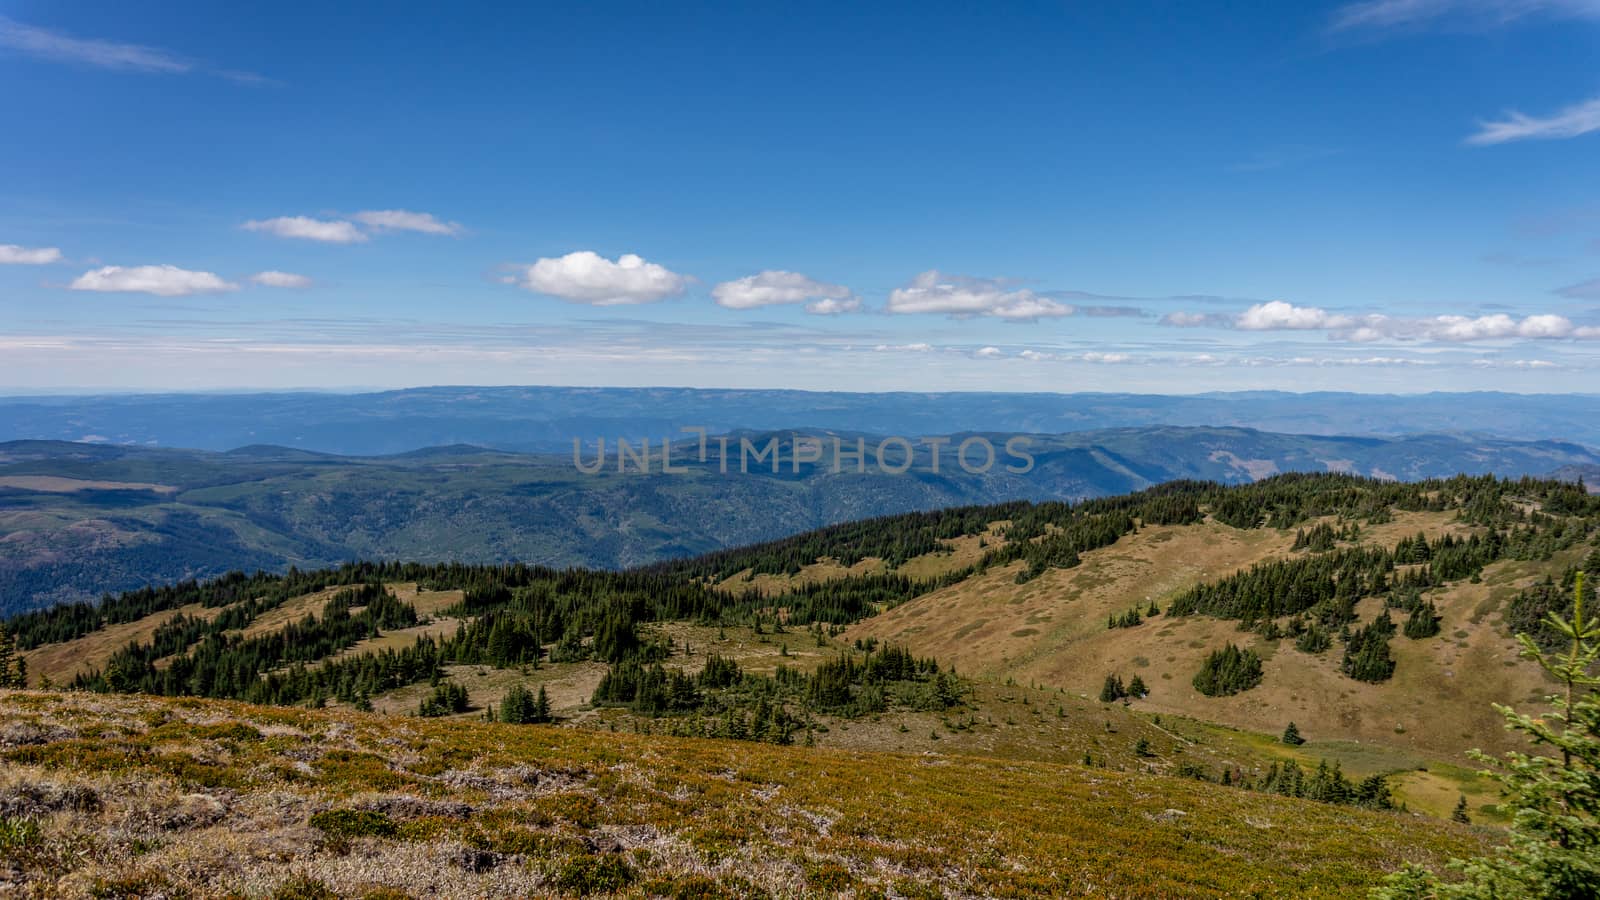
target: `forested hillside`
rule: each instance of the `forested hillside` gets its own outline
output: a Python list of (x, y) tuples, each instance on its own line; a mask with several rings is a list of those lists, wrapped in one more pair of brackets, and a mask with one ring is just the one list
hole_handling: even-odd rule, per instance
[[(1122, 494), (1180, 478), (1242, 483), (1289, 471), (1340, 472), (1409, 481), (1464, 473), (1541, 474), (1563, 465), (1600, 463), (1600, 457), (1579, 445), (1419, 436), (1392, 439), (1326, 438), (1235, 429), (1158, 427), (1029, 437), (1029, 471), (1002, 448), (1012, 435), (987, 436), (998, 457), (984, 472), (982, 449), (958, 459), (963, 434), (951, 437), (936, 457), (920, 442), (908, 472), (896, 474), (904, 449), (870, 436), (823, 434), (824, 445), (862, 446), (863, 466), (846, 459), (794, 460), (795, 432), (733, 436), (727, 472), (715, 455), (701, 462), (694, 440), (674, 446), (672, 473), (663, 472), (658, 438), (647, 474), (636, 459), (624, 462), (613, 439), (598, 473), (577, 470), (570, 448), (562, 455), (519, 455), (456, 445), (380, 458), (341, 457), (262, 446), (221, 453), (95, 444), (17, 442), (0, 448), (0, 614), (144, 586), (220, 575), (231, 570), (317, 569), (354, 560), (535, 564), (615, 569), (700, 554), (881, 514), (1014, 500), (1067, 500)], [(751, 462), (740, 456), (744, 440), (762, 450), (775, 440), (777, 457)], [(592, 444), (581, 455), (586, 465), (600, 458)]]
[[(1562, 608), (1562, 592), (1580, 568), (1600, 568), (1592, 543), (1600, 517), (1600, 500), (1564, 482), (1475, 477), (1401, 484), (1335, 475), (1286, 475), (1243, 486), (1177, 481), (1134, 494), (1077, 503), (1015, 503), (906, 514), (840, 525), (782, 540), (627, 571), (374, 562), (284, 575), (257, 573), (148, 589), (17, 616), (8, 623), (19, 649), (42, 660), (66, 647), (99, 647), (98, 654), (72, 653), (72, 667), (34, 674), (86, 689), (237, 699), (263, 703), (369, 706), (414, 685), (440, 686), (459, 666), (534, 672), (542, 666), (600, 666), (581, 700), (645, 715), (693, 715), (703, 731), (729, 728), (717, 718), (735, 705), (757, 715), (759, 731), (792, 740), (813, 713), (872, 713), (891, 707), (951, 708), (959, 691), (946, 672), (1027, 672), (1029, 681), (1091, 693), (1106, 674), (1131, 677), (1130, 661), (1164, 652), (1200, 663), (1197, 652), (1223, 649), (1227, 632), (1249, 634), (1256, 643), (1245, 675), (1231, 659), (1209, 674), (1153, 665), (1143, 679), (1191, 679), (1203, 695), (1250, 698), (1263, 677), (1257, 653), (1272, 657), (1263, 680), (1310, 679), (1317, 685), (1406, 683), (1440, 674), (1436, 660), (1397, 660), (1403, 645), (1447, 648), (1440, 631), (1507, 641), (1513, 628), (1547, 641), (1539, 617)], [(1135, 581), (1104, 583), (1109, 614), (1082, 606), (1062, 580), (1115, 563), (1124, 546), (1188, 533), (1244, 540), (1257, 562), (1153, 596)], [(738, 629), (761, 640), (802, 635), (819, 649), (804, 668), (783, 660), (755, 684), (733, 663), (671, 628)], [(1053, 605), (1048, 613), (1028, 612), (1030, 623), (1070, 615), (1066, 642), (1088, 638), (1069, 654), (1038, 626), (1014, 629), (1008, 644), (989, 645), (983, 624), (1004, 609), (1033, 610), (1029, 596)], [(1452, 600), (1507, 565), (1519, 567), (1522, 589), (1489, 621), (1483, 605), (1463, 622)], [(1134, 698), (1179, 713), (1198, 708), (1161, 680)], [(857, 652), (834, 670), (822, 664), (841, 638)], [(454, 712), (468, 708), (466, 695), (440, 694), (433, 708)], [(953, 644), (932, 639), (939, 622), (964, 623)], [(1187, 643), (1163, 638), (1190, 619), (1203, 620)], [(684, 676), (689, 663), (736, 674)], [(1290, 654), (1314, 664), (1275, 675)], [(1200, 716), (1233, 721), (1244, 713), (1220, 708)], [(1412, 520), (1432, 524), (1433, 535), (1408, 532)], [(1006, 603), (978, 599), (996, 591), (1018, 595)], [(738, 683), (748, 704), (720, 696)], [(1348, 723), (1321, 730), (1357, 736)]]
[[(145, 589), (11, 617), (0, 645), (0, 674), (9, 682), (73, 690), (72, 698), (134, 694), (364, 712), (407, 719), (535, 725), (840, 751), (915, 753), (928, 760), (981, 758), (1073, 767), (1069, 779), (1164, 775), (1162, 823), (1193, 813), (1209, 827), (1227, 809), (1307, 801), (1350, 817), (1417, 815), (1504, 824), (1501, 796), (1466, 763), (1465, 749), (1516, 747), (1489, 704), (1534, 702), (1550, 690), (1539, 670), (1504, 650), (1516, 631), (1547, 647), (1559, 643), (1546, 614), (1569, 615), (1578, 573), (1600, 573), (1600, 499), (1567, 482), (1482, 476), (1405, 483), (1326, 474), (1278, 476), (1242, 486), (1180, 480), (1131, 494), (1072, 502), (1015, 502), (877, 517), (751, 546), (621, 571), (512, 565), (364, 563), (313, 571), (243, 574)], [(4, 751), (13, 762), (52, 771), (68, 745), (51, 736)], [(1320, 886), (1337, 895), (1375, 880), (1396, 861), (1365, 854), (1358, 878)], [(633, 860), (628, 878), (654, 877), (655, 863)], [(410, 827), (391, 814), (380, 840)], [(489, 841), (484, 853), (526, 855)]]

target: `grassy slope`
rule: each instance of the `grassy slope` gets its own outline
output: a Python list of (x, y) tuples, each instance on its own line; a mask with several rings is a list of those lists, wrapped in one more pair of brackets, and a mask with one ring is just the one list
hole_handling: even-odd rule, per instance
[[(973, 753), (1019, 759), (1077, 762), (1087, 753), (1102, 764), (1166, 771), (1181, 762), (1257, 773), (1270, 759), (1291, 758), (1312, 767), (1320, 757), (1340, 761), (1354, 777), (1378, 772), (1393, 775), (1398, 796), (1412, 807), (1442, 818), (1464, 793), (1478, 818), (1493, 819), (1494, 790), (1462, 755), (1467, 748), (1504, 749), (1507, 739), (1490, 702), (1526, 703), (1545, 689), (1536, 670), (1518, 663), (1497, 612), (1518, 587), (1581, 557), (1570, 553), (1550, 563), (1501, 563), (1490, 567), (1483, 585), (1460, 584), (1436, 599), (1445, 617), (1445, 633), (1420, 643), (1396, 636), (1397, 676), (1381, 686), (1358, 683), (1338, 673), (1339, 649), (1308, 657), (1286, 641), (1270, 644), (1209, 617), (1150, 621), (1135, 629), (1106, 630), (1106, 614), (1165, 600), (1190, 584), (1287, 553), (1291, 534), (1210, 525), (1148, 528), (1107, 548), (1085, 554), (1083, 565), (1015, 585), (1015, 564), (914, 600), (845, 631), (844, 645), (858, 637), (881, 637), (935, 657), (979, 682), (967, 708), (950, 716), (899, 711), (865, 722), (834, 722), (816, 738), (821, 746), (931, 753)], [(449, 666), (450, 677), (468, 688), (474, 710), (498, 703), (512, 684), (545, 685), (558, 713), (584, 727), (649, 727), (611, 710), (597, 713), (586, 706), (606, 667), (591, 663), (549, 665), (527, 672), (472, 666)], [(736, 659), (748, 671), (769, 673), (779, 663), (807, 670), (843, 649), (838, 644), (818, 648), (808, 633), (754, 636), (747, 628), (714, 629), (678, 623), (661, 626), (682, 649), (669, 663), (696, 672), (709, 651)], [(102, 666), (114, 650), (149, 633), (172, 613), (161, 614), (27, 654), (32, 673), (63, 683), (79, 670)], [(1228, 641), (1251, 643), (1267, 658), (1265, 684), (1233, 698), (1207, 698), (1194, 691), (1188, 681), (1205, 652)], [(880, 560), (868, 559), (847, 570), (825, 559), (793, 576), (733, 576), (722, 587), (776, 593), (789, 584), (886, 570)], [(1368, 529), (1363, 540), (1390, 544), (1404, 535), (1465, 530), (1448, 514), (1401, 513), (1389, 524)], [(982, 554), (976, 536), (950, 540), (950, 551), (910, 559), (898, 571), (926, 578), (969, 564)], [(1153, 691), (1131, 711), (1094, 702), (1105, 673), (1140, 674)], [(261, 617), (246, 633), (262, 633), (320, 610), (330, 591), (291, 601)], [(408, 644), (419, 634), (453, 632), (456, 620), (438, 617), (431, 623), (368, 640), (342, 655)], [(390, 587), (429, 617), (459, 598), (459, 592), (417, 593), (414, 583)], [(373, 699), (379, 712), (410, 714), (430, 688), (418, 684)], [(1193, 720), (1188, 736), (1176, 738), (1150, 725), (1150, 713)], [(1294, 752), (1270, 739), (1293, 719), (1312, 742)], [(1141, 736), (1163, 749), (1156, 760), (1135, 759), (1130, 747)], [(993, 526), (983, 540), (990, 546), (1004, 543)], [(1367, 600), (1361, 614), (1376, 615), (1377, 605)]]
[[(39, 816), (44, 829), (0, 866), (0, 878), (21, 879), (39, 896), (84, 896), (94, 885), (263, 894), (297, 876), (314, 878), (346, 897), (386, 887), (447, 897), (573, 895), (604, 857), (625, 861), (634, 878), (620, 893), (744, 897), (756, 885), (775, 896), (885, 896), (1062, 896), (1355, 896), (1403, 860), (1431, 861), (1482, 848), (1485, 832), (1395, 813), (1376, 813), (1275, 798), (1176, 779), (1039, 762), (795, 748), (547, 728), (251, 707), (232, 703), (0, 691), (0, 799)], [(327, 842), (307, 823), (314, 813), (336, 807), (386, 810), (396, 835)]]
[[(1504, 749), (1507, 740), (1491, 702), (1523, 704), (1547, 689), (1537, 668), (1516, 658), (1515, 643), (1501, 625), (1500, 608), (1521, 587), (1580, 559), (1587, 548), (1541, 563), (1503, 562), (1488, 567), (1483, 585), (1461, 584), (1432, 596), (1444, 616), (1441, 636), (1417, 642), (1398, 636), (1390, 642), (1398, 663), (1394, 679), (1375, 686), (1350, 679), (1339, 673), (1340, 647), (1316, 656), (1300, 653), (1290, 641), (1268, 642), (1237, 629), (1237, 623), (1203, 616), (1174, 619), (1159, 617), (1131, 629), (1106, 629), (1107, 615), (1166, 601), (1184, 588), (1287, 553), (1294, 535), (1269, 529), (1243, 531), (1212, 523), (1194, 526), (1148, 528), (1110, 547), (1085, 553), (1080, 567), (1051, 571), (1021, 586), (1013, 582), (1017, 566), (994, 571), (924, 596), (853, 626), (844, 637), (879, 637), (948, 662), (967, 674), (1045, 684), (1094, 697), (1107, 673), (1140, 674), (1152, 692), (1139, 706), (1153, 712), (1185, 715), (1276, 735), (1292, 719), (1311, 738), (1383, 744), (1417, 755), (1445, 756), (1460, 764), (1467, 748)], [(1266, 660), (1263, 685), (1233, 697), (1210, 698), (1197, 693), (1189, 682), (1207, 652), (1229, 642), (1256, 647)], [(1400, 513), (1393, 523), (1367, 529), (1361, 540), (1389, 545), (1404, 535), (1465, 531), (1449, 514)], [(1369, 599), (1357, 610), (1365, 620), (1379, 614), (1380, 605)]]

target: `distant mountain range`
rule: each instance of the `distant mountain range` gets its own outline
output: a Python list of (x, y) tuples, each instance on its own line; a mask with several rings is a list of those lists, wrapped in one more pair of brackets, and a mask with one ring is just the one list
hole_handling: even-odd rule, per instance
[[(380, 457), (352, 457), (257, 445), (227, 452), (44, 441), (0, 443), (0, 614), (142, 585), (218, 574), (231, 569), (313, 567), (355, 559), (455, 560), (480, 563), (516, 560), (562, 566), (622, 567), (770, 539), (832, 523), (889, 513), (1016, 499), (1076, 499), (1125, 493), (1165, 481), (1188, 478), (1240, 483), (1287, 471), (1337, 471), (1404, 480), (1490, 472), (1510, 476), (1600, 465), (1600, 452), (1558, 441), (1521, 442), (1442, 435), (1389, 438), (1292, 435), (1246, 429), (1160, 426), (1030, 436), (1027, 451), (1034, 461), (1028, 473), (1007, 472), (1006, 434), (984, 435), (998, 449), (997, 463), (985, 473), (967, 473), (956, 460), (956, 447), (972, 434), (950, 435), (934, 472), (932, 452), (923, 444), (907, 473), (893, 474), (875, 465), (880, 439), (852, 433), (816, 433), (851, 450), (858, 439), (866, 449), (865, 473), (847, 458), (836, 472), (830, 451), (819, 461), (793, 464), (794, 432), (738, 432), (731, 438), (761, 448), (776, 438), (782, 462), (775, 473), (765, 461), (724, 471), (714, 456), (700, 463), (694, 439), (674, 445), (673, 462), (683, 473), (618, 471), (614, 445), (602, 472), (579, 473), (570, 450), (561, 454), (522, 454), (456, 445)], [(881, 445), (891, 468), (904, 449), (886, 440)], [(974, 448), (970, 465), (980, 468), (983, 454)]]
[(134, 395), (0, 398), (0, 440), (37, 439), (122, 443), (218, 450), (265, 444), (343, 454), (387, 454), (458, 443), (522, 452), (567, 451), (573, 439), (675, 437), (681, 427), (704, 427), (713, 433), (798, 427), (913, 436), (971, 431), (1049, 433), (1160, 425), (1247, 427), (1287, 433), (1378, 435), (1450, 433), (1516, 440), (1559, 440), (1600, 446), (1600, 395), (1523, 395), (1496, 393), (1373, 394), (1248, 392), (1177, 396), (1087, 393), (824, 393), (778, 390), (705, 390), (674, 388), (442, 387), (359, 394), (289, 393)]

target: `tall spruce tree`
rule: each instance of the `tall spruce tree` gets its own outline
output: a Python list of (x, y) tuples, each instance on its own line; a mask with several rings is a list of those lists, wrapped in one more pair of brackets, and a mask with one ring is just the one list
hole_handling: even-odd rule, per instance
[(0, 688), (25, 688), (27, 684), (26, 661), (16, 655), (15, 640), (4, 624), (0, 622)]

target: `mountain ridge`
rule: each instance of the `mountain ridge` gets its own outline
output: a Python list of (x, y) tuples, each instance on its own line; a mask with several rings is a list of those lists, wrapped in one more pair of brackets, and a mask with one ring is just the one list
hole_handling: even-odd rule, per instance
[(891, 462), (901, 450), (865, 436), (867, 471), (833, 470), (831, 457), (795, 466), (790, 455), (797, 431), (752, 431), (755, 444), (778, 439), (785, 460), (776, 472), (766, 461), (722, 471), (715, 456), (699, 462), (692, 437), (678, 443), (672, 457), (683, 473), (618, 471), (615, 456), (594, 476), (576, 470), (571, 454), (522, 454), (458, 444), (377, 457), (351, 457), (253, 445), (228, 452), (25, 440), (0, 447), (0, 613), (83, 598), (104, 589), (117, 590), (249, 568), (317, 567), (355, 559), (417, 559), (623, 567), (755, 542), (876, 514), (1011, 500), (1072, 500), (1125, 493), (1180, 478), (1240, 483), (1287, 471), (1340, 471), (1406, 480), (1467, 474), (1540, 475), (1563, 466), (1600, 464), (1600, 453), (1566, 442), (1469, 441), (1439, 434), (1387, 438), (1282, 434), (1238, 427), (1161, 426), (1031, 436), (1032, 471), (1007, 472), (1002, 433), (991, 435), (998, 461), (985, 473), (965, 472), (954, 454), (967, 433), (951, 436), (935, 472), (930, 447), (917, 446), (911, 470), (900, 476), (875, 465), (879, 447)]

